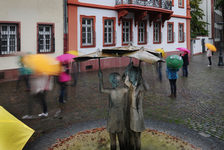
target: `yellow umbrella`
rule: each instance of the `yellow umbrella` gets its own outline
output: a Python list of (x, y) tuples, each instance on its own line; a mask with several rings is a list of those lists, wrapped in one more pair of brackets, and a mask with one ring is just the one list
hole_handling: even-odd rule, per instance
[(163, 49), (162, 48), (158, 48), (157, 50), (156, 48), (156, 51), (162, 53), (162, 57), (165, 58), (166, 56), (166, 55)]
[(76, 56), (82, 55), (83, 54), (79, 54), (81, 53), (75, 50), (71, 50), (66, 53), (68, 53), (73, 55)]
[(35, 72), (40, 74), (51, 75), (57, 75), (61, 72), (61, 68), (60, 64), (56, 59), (46, 55), (42, 54), (34, 54), (32, 55), (28, 55), (24, 56), (23, 61), (23, 62), (27, 67), (32, 69)]
[(216, 47), (213, 45), (209, 43), (206, 43), (205, 46), (210, 50), (216, 52)]
[(0, 150), (22, 150), (26, 143), (32, 135), (34, 132), (34, 130), (27, 126), (22, 122), (16, 118), (8, 112), (1, 106), (0, 107)]

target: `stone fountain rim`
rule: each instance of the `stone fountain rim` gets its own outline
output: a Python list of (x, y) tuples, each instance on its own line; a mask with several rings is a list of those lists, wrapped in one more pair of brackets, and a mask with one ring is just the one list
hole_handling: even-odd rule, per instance
[[(213, 149), (220, 150), (224, 147), (224, 141), (221, 140), (217, 138), (211, 136), (209, 137), (203, 136), (197, 132), (186, 127), (182, 125), (178, 125), (176, 124), (159, 121), (151, 120), (145, 120), (145, 124), (146, 128), (149, 128), (154, 130), (158, 130), (159, 132), (163, 132), (172, 136), (177, 137), (203, 150), (209, 150)], [(27, 147), (26, 146), (26, 150), (32, 149), (33, 150), (46, 150), (52, 145), (56, 143), (57, 139), (62, 139), (68, 137), (77, 133), (84, 130), (96, 128), (101, 127), (106, 125), (106, 120), (99, 120), (95, 121), (90, 121), (78, 123), (75, 123), (65, 128), (60, 128), (56, 130), (53, 132), (47, 133), (42, 136), (37, 138), (34, 142), (29, 143)]]

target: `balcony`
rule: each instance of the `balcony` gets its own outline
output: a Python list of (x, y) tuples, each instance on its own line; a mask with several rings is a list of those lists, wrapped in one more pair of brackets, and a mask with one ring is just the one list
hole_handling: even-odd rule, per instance
[(162, 8), (163, 9), (172, 10), (172, 1), (170, 0), (116, 0), (116, 5), (136, 5), (150, 7)]

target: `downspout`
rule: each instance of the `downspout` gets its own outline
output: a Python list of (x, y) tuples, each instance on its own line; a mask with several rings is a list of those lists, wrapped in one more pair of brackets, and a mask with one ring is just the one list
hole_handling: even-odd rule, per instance
[(67, 11), (68, 13), (67, 8), (67, 0), (63, 0), (63, 20), (64, 24), (63, 22), (64, 26), (64, 30), (63, 28), (64, 34), (63, 33), (64, 36), (64, 40), (63, 38), (64, 42), (64, 52), (65, 54), (68, 50), (68, 15)]

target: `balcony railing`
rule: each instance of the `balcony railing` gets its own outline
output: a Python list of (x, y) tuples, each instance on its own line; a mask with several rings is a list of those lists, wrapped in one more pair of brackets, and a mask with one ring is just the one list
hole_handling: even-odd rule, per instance
[(116, 5), (125, 4), (132, 4), (144, 6), (154, 7), (161, 8), (165, 9), (172, 10), (172, 1), (170, 0), (116, 0)]

